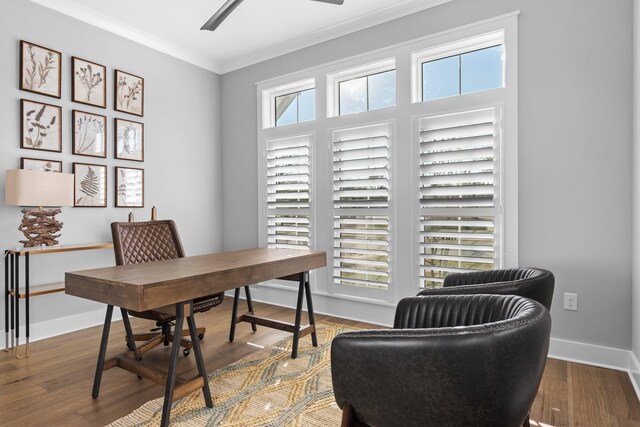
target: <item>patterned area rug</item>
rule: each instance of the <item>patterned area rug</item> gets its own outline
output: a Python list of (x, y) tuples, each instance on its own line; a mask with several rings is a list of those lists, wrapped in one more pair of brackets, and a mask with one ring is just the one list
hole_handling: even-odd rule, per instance
[[(317, 324), (319, 347), (313, 348), (309, 336), (300, 340), (298, 358), (290, 358), (292, 337), (287, 338), (208, 375), (214, 408), (206, 408), (200, 389), (175, 402), (171, 414), (171, 426), (253, 426), (275, 427), (286, 426), (339, 426), (341, 421), (341, 412), (335, 403), (332, 388), (330, 365), (330, 349), (332, 339), (341, 332), (354, 329), (342, 325), (323, 322)], [(155, 426), (160, 424), (163, 397), (147, 403), (132, 413), (112, 423), (109, 427)]]

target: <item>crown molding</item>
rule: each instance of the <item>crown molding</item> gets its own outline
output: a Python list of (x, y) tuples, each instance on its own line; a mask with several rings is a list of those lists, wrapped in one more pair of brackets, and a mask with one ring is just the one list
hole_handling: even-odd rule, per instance
[(405, 1), (388, 6), (336, 24), (283, 43), (262, 49), (254, 53), (246, 55), (239, 59), (226, 61), (221, 64), (221, 73), (224, 74), (271, 59), (333, 39), (363, 30), (380, 24), (447, 3), (453, 0), (405, 0)]
[(220, 64), (213, 59), (205, 55), (188, 50), (166, 40), (137, 29), (118, 20), (98, 12), (72, 0), (29, 0), (32, 2), (76, 19), (88, 24), (112, 33), (158, 51), (210, 71), (220, 74), (221, 70)]
[(166, 40), (135, 28), (118, 20), (87, 7), (73, 0), (29, 0), (32, 2), (79, 20), (83, 22), (133, 41), (150, 48), (205, 69), (220, 74), (231, 72), (252, 65), (320, 43), (349, 34), (452, 1), (453, 0), (406, 0), (362, 15), (313, 32), (289, 41), (281, 43), (244, 55), (240, 58), (223, 61), (216, 60), (206, 55), (189, 50)]

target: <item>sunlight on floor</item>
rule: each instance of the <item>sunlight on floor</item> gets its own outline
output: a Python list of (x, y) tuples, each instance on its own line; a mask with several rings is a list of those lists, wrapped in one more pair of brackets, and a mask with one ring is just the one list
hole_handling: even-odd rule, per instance
[(540, 422), (534, 421), (535, 420), (530, 420), (530, 425), (533, 427), (554, 427), (554, 426)]

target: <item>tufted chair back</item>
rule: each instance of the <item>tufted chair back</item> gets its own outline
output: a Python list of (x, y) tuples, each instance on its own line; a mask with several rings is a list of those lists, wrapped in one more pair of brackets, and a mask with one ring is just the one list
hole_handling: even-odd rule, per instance
[(137, 222), (115, 222), (111, 224), (115, 256), (117, 265), (127, 265), (185, 257), (184, 251), (174, 220), (163, 220), (161, 221)]

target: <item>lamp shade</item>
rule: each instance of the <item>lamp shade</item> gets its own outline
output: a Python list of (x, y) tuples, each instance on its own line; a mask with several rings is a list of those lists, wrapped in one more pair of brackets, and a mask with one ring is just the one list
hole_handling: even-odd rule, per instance
[(5, 185), (5, 204), (16, 206), (32, 206), (51, 207), (74, 206), (74, 175), (72, 174), (16, 169), (18, 170), (7, 170), (5, 176), (6, 180)]

